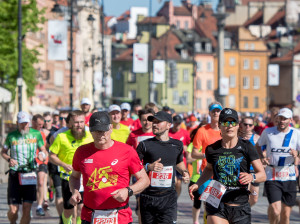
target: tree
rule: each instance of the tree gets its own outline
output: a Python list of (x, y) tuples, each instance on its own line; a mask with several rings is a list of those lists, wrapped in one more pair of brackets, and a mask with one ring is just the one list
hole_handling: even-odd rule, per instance
[[(13, 96), (15, 96), (16, 81), (18, 74), (18, 0), (1, 0), (0, 3), (0, 80), (1, 86), (11, 91)], [(37, 57), (39, 54), (37, 49), (28, 49), (24, 41), (27, 32), (38, 32), (41, 28), (37, 25), (44, 23), (45, 19), (43, 16), (45, 12), (45, 9), (38, 9), (36, 0), (25, 0), (22, 5), (22, 34), (23, 38), (22, 49), (22, 60), (23, 78), (27, 86), (27, 93), (28, 97), (33, 96), (35, 87), (37, 83), (36, 76), (36, 71), (33, 65), (39, 61)]]

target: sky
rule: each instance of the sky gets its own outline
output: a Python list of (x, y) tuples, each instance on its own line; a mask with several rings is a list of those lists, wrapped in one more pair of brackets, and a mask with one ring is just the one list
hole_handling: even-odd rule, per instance
[[(119, 16), (124, 12), (130, 8), (132, 6), (138, 6), (149, 7), (149, 2), (151, 1), (152, 3), (152, 16), (154, 16), (159, 9), (163, 6), (165, 0), (101, 0), (104, 1), (104, 9), (106, 16)], [(181, 0), (173, 0), (173, 5), (177, 6), (181, 5)], [(191, 0), (191, 3), (195, 4), (199, 4), (200, 1), (201, 3), (201, 0)], [(218, 0), (209, 0), (214, 3), (218, 2)]]

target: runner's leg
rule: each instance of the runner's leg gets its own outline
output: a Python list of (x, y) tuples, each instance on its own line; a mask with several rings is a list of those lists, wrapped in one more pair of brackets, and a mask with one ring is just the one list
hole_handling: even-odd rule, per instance
[(250, 191), (251, 193), (249, 198), (249, 202), (251, 207), (255, 205), (257, 203), (259, 194), (259, 186), (255, 186), (251, 184), (250, 185)]
[(8, 218), (11, 224), (15, 224), (18, 218), (19, 204), (10, 204), (9, 207), (9, 209), (7, 213)]
[(22, 211), (22, 217), (20, 221), (20, 224), (29, 224), (31, 219), (31, 215), (30, 215), (32, 204), (33, 203), (25, 202), (24, 201), (22, 208), (23, 206)]
[(280, 219), (281, 209), (281, 201), (277, 201), (272, 203), (271, 203), (268, 208), (268, 215), (270, 223), (271, 224), (275, 224), (279, 223)]
[(282, 206), (280, 216), (280, 224), (289, 224), (289, 221), (292, 207), (288, 206), (283, 203), (281, 203)]
[(207, 223), (210, 224), (229, 224), (229, 222), (227, 220), (217, 216), (209, 215), (207, 217)]

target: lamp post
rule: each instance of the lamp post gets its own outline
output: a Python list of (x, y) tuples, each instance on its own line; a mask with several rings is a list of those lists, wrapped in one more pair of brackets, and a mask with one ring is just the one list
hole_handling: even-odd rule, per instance
[[(70, 80), (69, 91), (70, 103), (69, 105), (71, 110), (73, 110), (73, 2), (77, 0), (69, 0), (70, 6), (70, 59), (69, 57), (70, 65)], [(52, 10), (50, 11), (58, 14), (62, 14), (63, 13), (61, 9), (60, 8), (59, 4), (56, 2)]]
[(154, 88), (153, 84), (153, 80), (151, 74), (152, 68), (151, 47), (152, 29), (152, 0), (149, 0), (149, 19), (150, 17), (149, 26), (149, 35), (148, 52), (148, 61), (149, 85), (149, 102), (154, 102), (153, 89)]
[(18, 92), (18, 96), (15, 97), (18, 97), (18, 103), (19, 111), (22, 111), (22, 86), (23, 82), (22, 67), (22, 5), (21, 0), (18, 0), (18, 76), (17, 80)]
[(92, 41), (92, 48), (91, 46), (92, 53), (91, 57), (92, 73), (92, 97), (94, 102), (94, 106), (96, 106), (95, 103), (96, 105), (95, 94), (95, 73), (94, 66), (95, 62), (94, 47), (93, 48), (94, 42), (94, 26), (93, 26), (95, 19), (92, 14), (89, 14), (88, 18), (87, 19), (87, 20), (91, 27)]

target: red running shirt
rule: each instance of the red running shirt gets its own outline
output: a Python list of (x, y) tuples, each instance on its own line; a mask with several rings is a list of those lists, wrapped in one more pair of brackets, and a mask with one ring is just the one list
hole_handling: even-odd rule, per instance
[[(111, 193), (118, 189), (124, 188), (129, 186), (130, 178), (131, 174), (134, 174), (140, 171), (143, 167), (137, 153), (132, 147), (120, 142), (114, 141), (114, 145), (106, 150), (100, 150), (95, 147), (93, 142), (79, 147), (74, 155), (73, 162), (73, 170), (81, 172), (83, 177), (84, 195), (83, 203), (89, 208), (94, 209), (112, 209), (124, 206), (128, 203), (128, 199), (124, 202), (119, 202), (112, 197)], [(129, 207), (126, 209), (119, 210), (118, 219), (118, 223), (127, 223), (132, 222), (132, 212)], [(92, 211), (83, 206), (81, 215), (81, 219), (91, 222)]]
[(138, 144), (142, 141), (155, 136), (152, 132), (148, 133), (143, 133), (142, 128), (131, 132), (127, 140), (126, 144), (127, 144), (131, 146), (135, 149), (137, 148)]

